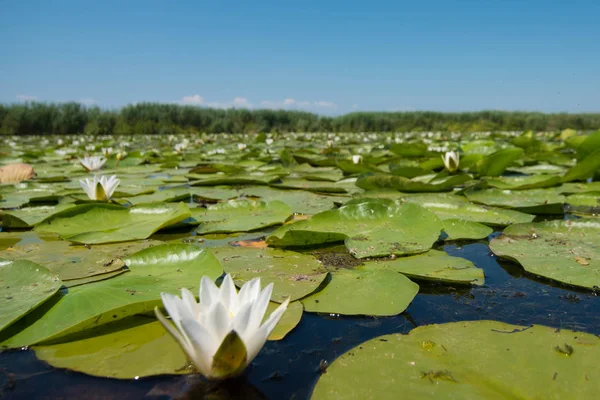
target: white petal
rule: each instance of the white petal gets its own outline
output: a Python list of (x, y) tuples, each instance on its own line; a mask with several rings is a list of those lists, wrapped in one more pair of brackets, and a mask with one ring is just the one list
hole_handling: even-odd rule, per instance
[(250, 332), (258, 329), (263, 319), (269, 303), (271, 296), (273, 287), (273, 283), (268, 284), (260, 294), (258, 298), (253, 304), (252, 311), (250, 318), (248, 329)]
[(219, 297), (219, 290), (215, 283), (207, 276), (203, 276), (200, 283), (200, 289), (199, 294), (200, 304), (204, 307), (210, 307), (214, 303), (218, 301)]
[(252, 333), (245, 342), (248, 354), (247, 355), (247, 363), (249, 364), (259, 352), (264, 345), (268, 337), (275, 327), (286, 310), (289, 303), (289, 298), (274, 311), (260, 328)]
[(188, 289), (182, 287), (181, 292), (182, 296), (181, 297), (183, 305), (187, 308), (190, 314), (191, 315), (195, 318), (197, 317), (198, 313), (198, 305), (193, 295)]
[(231, 325), (233, 321), (229, 314), (230, 311), (221, 303), (217, 303), (212, 306), (206, 314), (206, 318), (203, 322), (203, 325), (212, 333), (214, 338), (220, 343), (222, 342), (225, 337), (231, 330)]
[[(191, 360), (201, 373), (206, 376), (210, 376), (213, 358), (220, 345), (205, 328), (196, 321), (191, 319), (184, 319), (182, 322), (182, 329), (190, 340), (194, 350), (194, 354)], [(192, 357), (189, 353), (188, 356)]]
[(190, 359), (196, 358), (196, 354), (194, 349), (190, 341), (182, 330), (174, 327), (172, 323), (168, 322), (168, 321), (160, 311), (158, 307), (155, 307), (155, 314), (157, 318), (165, 328), (178, 342), (182, 349)]
[(240, 290), (238, 294), (238, 302), (241, 308), (245, 303), (255, 301), (258, 296), (260, 292), (260, 278), (255, 278), (250, 281), (244, 284)]
[(237, 292), (233, 281), (230, 275), (227, 274), (224, 279), (222, 284), (219, 290), (219, 294), (220, 302), (224, 305), (227, 310), (230, 310), (236, 313), (238, 308), (237, 296)]
[(237, 314), (234, 318), (232, 325), (232, 329), (235, 330), (245, 343), (251, 333), (248, 329), (253, 307), (252, 303), (248, 302), (240, 306), (240, 309)]

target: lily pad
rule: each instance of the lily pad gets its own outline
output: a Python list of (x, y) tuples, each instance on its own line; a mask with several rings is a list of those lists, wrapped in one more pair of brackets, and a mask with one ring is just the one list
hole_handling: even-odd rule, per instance
[(410, 278), (441, 282), (480, 285), (484, 285), (484, 273), (482, 269), (478, 268), (471, 262), (463, 258), (451, 256), (442, 251), (436, 250), (431, 250), (426, 253), (413, 256), (396, 258), (395, 260), (385, 261), (365, 261), (363, 270), (389, 270), (401, 273)]
[(438, 192), (451, 191), (457, 186), (462, 184), (472, 179), (470, 175), (462, 174), (452, 175), (437, 179), (433, 177), (429, 178), (427, 182), (415, 179), (423, 179), (423, 176), (416, 178), (410, 179), (400, 176), (379, 174), (371, 175), (367, 174), (359, 178), (356, 183), (358, 187), (366, 190), (383, 189), (395, 189), (402, 192), (412, 193), (417, 192)]
[(396, 399), (400, 398), (423, 399), (504, 399), (509, 398), (532, 399), (597, 399), (597, 382), (600, 375), (600, 366), (597, 361), (600, 356), (600, 338), (590, 334), (536, 325), (525, 327), (493, 321), (474, 321), (422, 326), (411, 331), (408, 335), (394, 334), (374, 338), (350, 350), (332, 363), (316, 384), (311, 399)]
[(0, 338), (3, 346), (14, 348), (52, 340), (89, 329), (133, 315), (151, 311), (156, 306), (161, 304), (160, 292), (168, 292), (175, 293), (184, 287), (197, 292), (201, 277), (206, 275), (214, 280), (222, 274), (222, 269), (217, 260), (207, 251), (192, 245), (161, 245), (143, 250), (129, 257), (125, 261), (130, 271), (114, 278), (70, 288), (56, 296), (48, 307), (41, 307), (15, 324), (8, 334)]
[[(303, 307), (300, 301), (294, 301), (289, 304), (285, 312), (274, 329), (267, 339), (273, 341), (281, 340), (299, 324), (303, 313)], [(270, 302), (263, 321), (267, 319), (270, 314), (280, 305), (274, 302)]]
[(331, 273), (331, 281), (321, 290), (301, 300), (307, 312), (329, 313), (347, 315), (393, 316), (402, 313), (418, 293), (419, 286), (403, 275), (389, 270), (371, 271), (356, 269), (341, 269)]
[(566, 211), (575, 213), (579, 214), (583, 214), (600, 215), (600, 191), (595, 192), (588, 192), (576, 194), (571, 195), (567, 197), (565, 201), (566, 203), (565, 207)]
[(64, 204), (28, 207), (27, 207), (16, 210), (4, 211), (0, 211), (0, 215), (2, 219), (2, 226), (5, 228), (31, 228), (42, 222), (47, 218), (61, 211), (65, 210), (74, 206), (71, 202)]
[(210, 249), (221, 264), (226, 273), (231, 274), (236, 286), (240, 287), (245, 283), (256, 277), (261, 277), (261, 283), (265, 286), (270, 283), (274, 283), (274, 287), (271, 300), (280, 303), (289, 297), (291, 301), (299, 299), (315, 291), (327, 276), (327, 272), (318, 260), (312, 256), (284, 250), (267, 248), (260, 249), (225, 246)]
[(462, 196), (450, 194), (413, 194), (413, 195), (402, 197), (402, 201), (418, 204), (423, 207), (435, 213), (441, 220), (452, 219), (461, 219), (467, 221), (477, 222), (493, 226), (504, 226), (517, 223), (531, 222), (535, 216), (521, 212), (495, 207), (489, 207), (471, 203), (468, 199)]
[(204, 208), (195, 208), (191, 209), (192, 223), (199, 225), (196, 231), (198, 234), (234, 232), (255, 230), (284, 223), (292, 214), (290, 207), (286, 204), (277, 200), (268, 202), (248, 200), (229, 200), (229, 201)]
[(520, 158), (523, 154), (524, 150), (520, 148), (509, 148), (505, 149), (499, 150), (485, 157), (478, 163), (477, 167), (478, 173), (482, 176), (487, 176), (496, 177), (501, 175), (505, 171), (507, 167)]
[(62, 283), (52, 272), (42, 266), (26, 260), (9, 260), (0, 258), (0, 332), (4, 329), (43, 303), (57, 292)]
[(490, 187), (500, 189), (517, 190), (532, 189), (545, 188), (559, 185), (561, 182), (561, 177), (557, 176), (537, 175), (533, 175), (531, 176), (516, 176), (506, 177), (490, 178), (485, 181)]
[(136, 205), (144, 203), (171, 202), (175, 202), (182, 201), (189, 202), (191, 196), (190, 189), (186, 187), (171, 188), (173, 189), (158, 190), (151, 194), (144, 194), (126, 198), (131, 204)]
[(301, 221), (281, 227), (267, 237), (267, 244), (277, 247), (304, 246), (344, 241), (351, 254), (358, 258), (381, 256), (415, 254), (429, 250), (434, 242), (438, 240), (442, 227), (441, 221), (431, 212), (415, 204), (407, 203), (400, 205), (388, 199), (356, 199), (338, 209), (323, 212)]
[(35, 230), (41, 232), (53, 232), (59, 234), (62, 238), (73, 242), (90, 244), (109, 243), (145, 239), (160, 229), (184, 220), (190, 216), (189, 210), (183, 203), (171, 204), (156, 203), (144, 204), (128, 208), (110, 204), (93, 203), (76, 206), (55, 214), (38, 225)]
[(565, 197), (559, 194), (554, 190), (550, 189), (509, 190), (491, 189), (485, 189), (483, 190), (467, 190), (465, 193), (468, 199), (476, 203), (483, 204), (490, 206), (511, 208), (522, 212), (534, 214), (562, 214)]
[(148, 241), (88, 246), (77, 246), (64, 241), (42, 242), (23, 246), (19, 245), (0, 252), (0, 257), (13, 260), (28, 260), (44, 266), (64, 281), (76, 280), (88, 277), (88, 282), (94, 281), (91, 277), (119, 270), (125, 266), (123, 258), (146, 248), (161, 244), (159, 241)]
[[(133, 316), (117, 322), (102, 326), (90, 331), (90, 335), (65, 343), (33, 347), (35, 354), (41, 360), (57, 368), (65, 368), (94, 376), (128, 379), (167, 374), (188, 374), (194, 371), (179, 345), (159, 322), (142, 316)], [(292, 302), (270, 335), (268, 340), (280, 340), (296, 326), (302, 316), (302, 305), (298, 302)], [(270, 303), (265, 318), (280, 304)]]
[(470, 239), (475, 240), (487, 238), (493, 231), (493, 229), (478, 222), (470, 221), (459, 219), (442, 219), (443, 229), (447, 236), (444, 240), (451, 240)]
[(335, 204), (345, 202), (348, 197), (343, 197), (316, 193), (308, 191), (298, 190), (284, 190), (263, 186), (243, 188), (242, 193), (247, 196), (257, 196), (262, 198), (279, 200), (290, 206), (292, 212), (311, 215), (334, 208)]
[(175, 340), (168, 334), (160, 323), (146, 317), (134, 316), (124, 320), (103, 326), (93, 330), (94, 336), (59, 344), (33, 347), (38, 358), (57, 368), (65, 368), (90, 375), (122, 379), (131, 379), (148, 376), (167, 374), (187, 374), (193, 372), (185, 355)]
[(600, 221), (592, 219), (581, 219), (577, 220), (561, 220), (524, 224), (517, 224), (507, 227), (501, 236), (492, 240), (489, 247), (497, 256), (513, 260), (521, 264), (525, 270), (533, 274), (582, 288), (593, 289), (600, 287)]

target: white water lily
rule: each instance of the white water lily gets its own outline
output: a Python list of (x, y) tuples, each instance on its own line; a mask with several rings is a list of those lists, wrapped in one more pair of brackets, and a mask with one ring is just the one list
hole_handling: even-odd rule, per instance
[(458, 152), (450, 151), (451, 152), (446, 152), (443, 156), (442, 154), (442, 159), (447, 170), (452, 173), (456, 172), (458, 169), (459, 164), (460, 160), (460, 156)]
[(112, 154), (113, 150), (112, 146), (107, 148), (101, 148), (101, 152), (107, 157), (108, 157)]
[(183, 141), (183, 142), (175, 144), (174, 149), (177, 153), (183, 153), (188, 146), (188, 142)]
[(265, 141), (265, 143), (269, 146), (274, 143), (274, 139), (270, 138), (267, 138)]
[(105, 201), (109, 201), (115, 190), (121, 181), (115, 176), (117, 175), (113, 175), (108, 178), (105, 176), (100, 177), (94, 176), (93, 179), (86, 178), (85, 181), (80, 179), (80, 184), (82, 188), (86, 193), (91, 200)]
[(360, 155), (353, 155), (352, 158), (353, 163), (356, 164), (360, 164), (358, 163), (362, 162), (362, 156)]
[(99, 156), (87, 156), (82, 159), (78, 158), (79, 162), (85, 167), (87, 171), (93, 171), (98, 170), (107, 162), (106, 158)]
[(166, 319), (159, 309), (155, 308), (156, 316), (166, 329), (176, 340), (200, 373), (210, 379), (223, 379), (239, 375), (252, 361), (264, 345), (268, 337), (287, 308), (289, 299), (283, 303), (261, 324), (271, 297), (273, 283), (269, 284), (261, 292), (260, 277), (245, 283), (237, 294), (231, 275), (226, 275), (220, 288), (209, 278), (205, 276), (201, 279), (198, 304), (191, 292), (183, 287), (181, 298), (171, 294), (161, 293), (163, 303), (175, 326)]
[(238, 150), (242, 151), (247, 148), (247, 144), (243, 143), (239, 143), (237, 144)]

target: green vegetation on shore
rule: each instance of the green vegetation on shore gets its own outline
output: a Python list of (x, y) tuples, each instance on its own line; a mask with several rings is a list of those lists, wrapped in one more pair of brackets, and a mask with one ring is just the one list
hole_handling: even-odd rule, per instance
[(358, 112), (332, 117), (299, 111), (277, 110), (215, 109), (173, 104), (143, 103), (126, 106), (118, 110), (105, 110), (98, 107), (87, 107), (78, 103), (33, 103), (0, 105), (0, 134), (9, 135), (48, 134), (159, 134), (196, 132), (219, 133), (282, 132), (308, 132), (331, 131), (339, 132), (392, 131), (455, 131), (459, 132), (532, 130), (537, 131), (556, 131), (566, 129), (591, 130), (600, 128), (600, 113), (575, 114), (563, 113), (550, 114), (535, 112), (491, 111), (448, 113), (425, 111), (397, 112)]

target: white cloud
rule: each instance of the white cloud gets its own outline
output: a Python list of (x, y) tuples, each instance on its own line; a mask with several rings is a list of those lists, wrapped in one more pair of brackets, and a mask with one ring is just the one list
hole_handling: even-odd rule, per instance
[(27, 95), (20, 94), (16, 96), (16, 97), (18, 101), (26, 102), (31, 101), (37, 101), (39, 97), (35, 96)]
[(325, 108), (336, 108), (337, 106), (335, 103), (327, 101), (317, 101), (313, 103), (316, 107)]
[(261, 106), (265, 108), (276, 109), (286, 109), (295, 110), (299, 109), (317, 111), (321, 109), (333, 110), (337, 108), (337, 105), (335, 103), (327, 101), (313, 101), (313, 102), (305, 100), (301, 101), (291, 98), (286, 98), (282, 101), (262, 100), (260, 103)]
[(195, 94), (195, 95), (188, 96), (184, 96), (181, 101), (184, 104), (188, 104), (201, 105), (205, 103), (205, 99), (201, 96), (199, 94)]
[(87, 105), (91, 105), (96, 104), (96, 103), (95, 99), (91, 98), (87, 97), (89, 98), (82, 98), (78, 101), (82, 104)]
[(189, 105), (206, 106), (204, 107), (225, 109), (232, 108), (253, 108), (253, 104), (249, 102), (248, 98), (242, 97), (235, 97), (233, 100), (225, 102), (212, 101), (208, 101), (203, 97), (198, 94), (188, 96), (184, 96), (178, 103)]

